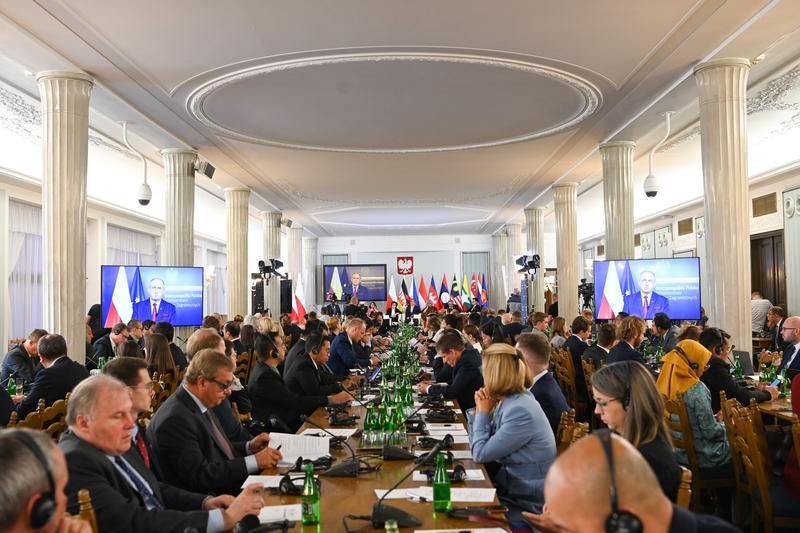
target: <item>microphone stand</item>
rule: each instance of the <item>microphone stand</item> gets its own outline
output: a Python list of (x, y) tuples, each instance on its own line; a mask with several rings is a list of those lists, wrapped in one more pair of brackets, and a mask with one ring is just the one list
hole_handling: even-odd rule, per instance
[[(320, 475), (331, 477), (356, 477), (360, 472), (360, 461), (356, 456), (355, 452), (346, 439), (342, 442), (347, 447), (351, 454), (351, 458), (334, 467), (332, 467)], [(338, 437), (311, 419), (306, 415), (301, 415), (301, 420), (314, 426), (320, 429), (336, 439)]]

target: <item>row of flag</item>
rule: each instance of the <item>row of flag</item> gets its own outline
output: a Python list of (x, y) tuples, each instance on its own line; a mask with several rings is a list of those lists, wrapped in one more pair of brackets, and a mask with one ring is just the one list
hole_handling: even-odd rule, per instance
[(406, 276), (402, 276), (398, 293), (393, 275), (392, 275), (387, 293), (386, 310), (390, 309), (393, 303), (396, 301), (401, 312), (408, 306), (417, 306), (424, 309), (429, 302), (438, 309), (443, 309), (452, 301), (454, 307), (464, 312), (472, 307), (471, 302), (474, 297), (482, 308), (488, 304), (488, 298), (485, 274), (472, 274), (471, 284), (465, 273), (460, 288), (455, 273), (449, 286), (446, 273), (438, 289), (434, 276), (430, 276), (430, 282), (426, 288), (424, 276), (421, 275), (419, 285), (417, 285), (415, 278), (411, 275), (411, 291), (406, 281)]

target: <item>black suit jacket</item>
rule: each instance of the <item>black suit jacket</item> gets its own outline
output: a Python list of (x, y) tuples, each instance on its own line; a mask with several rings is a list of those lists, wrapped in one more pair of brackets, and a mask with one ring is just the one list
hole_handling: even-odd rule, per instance
[(22, 344), (20, 344), (6, 354), (2, 364), (2, 369), (0, 372), (0, 386), (7, 389), (7, 380), (15, 371), (18, 377), (23, 378), (26, 383), (32, 383), (36, 375), (42, 368), (38, 356), (34, 357), (30, 356)]
[(163, 503), (167, 510), (147, 510), (139, 494), (103, 453), (69, 431), (62, 435), (59, 446), (66, 456), (69, 479), (65, 492), (68, 498), (68, 512), (78, 515), (79, 509), (77, 494), (80, 489), (87, 489), (90, 493), (98, 524), (98, 529), (105, 533), (149, 533), (153, 532), (182, 533), (186, 528), (193, 527), (200, 532), (205, 532), (209, 513), (201, 510), (206, 495), (191, 493), (159, 482), (136, 453), (126, 452), (123, 456), (130, 464), (147, 482), (156, 497)]
[(20, 420), (24, 419), (28, 414), (36, 410), (39, 399), (45, 399), (45, 406), (51, 406), (55, 401), (65, 398), (67, 393), (71, 392), (77, 384), (89, 377), (89, 371), (82, 365), (64, 356), (59, 359), (50, 367), (44, 369), (37, 374), (30, 392), (16, 408)]
[(700, 379), (708, 388), (711, 394), (712, 409), (714, 413), (718, 413), (721, 407), (720, 402), (720, 391), (725, 391), (727, 399), (736, 398), (742, 406), (748, 406), (751, 398), (755, 398), (758, 403), (771, 400), (771, 396), (769, 392), (765, 391), (751, 391), (738, 385), (735, 379), (730, 372), (731, 367), (727, 362), (712, 355), (707, 368), (702, 374)]
[(438, 383), (450, 383), (453, 378), (453, 367), (446, 363), (442, 357), (436, 357), (435, 354), (432, 360), (433, 378)]
[(296, 432), (302, 424), (300, 418), (301, 414), (311, 415), (317, 408), (326, 406), (328, 402), (328, 397), (324, 395), (308, 395), (298, 394), (287, 387), (283, 378), (266, 363), (259, 361), (254, 369), (247, 387), (253, 405), (253, 418), (266, 423), (272, 415), (277, 415), (279, 419), (287, 425), (292, 432)]
[[(182, 385), (157, 411), (148, 427), (148, 433), (156, 451), (167, 482), (176, 486), (197, 492), (238, 494), (241, 486), (248, 474), (245, 459), (247, 442), (229, 442), (235, 459), (228, 459), (216, 439), (208, 422), (197, 404), (186, 389)], [(217, 427), (221, 426), (217, 418)]]
[(285, 382), (288, 389), (294, 393), (303, 396), (328, 396), (343, 391), (342, 386), (339, 384), (337, 376), (333, 374), (323, 373), (316, 367), (314, 362), (309, 354), (307, 353), (298, 356), (296, 362), (292, 367), (285, 375)]
[(239, 355), (248, 351), (246, 346), (242, 343), (240, 339), (236, 339), (232, 341), (232, 342), (234, 349), (234, 350), (238, 356)]
[(609, 353), (604, 349), (598, 345), (590, 346), (583, 352), (583, 359), (589, 362), (594, 363), (596, 369), (599, 370), (601, 367), (601, 361), (605, 361), (608, 357)]
[(551, 426), (554, 436), (556, 436), (557, 430), (561, 415), (564, 411), (569, 411), (569, 407), (563, 394), (558, 384), (550, 372), (546, 372), (542, 377), (538, 379), (530, 389), (535, 398), (541, 406)]
[(11, 413), (15, 412), (15, 405), (13, 401), (5, 388), (0, 387), (0, 428), (5, 428), (9, 421)]
[(101, 337), (95, 341), (93, 345), (95, 350), (95, 360), (99, 360), (99, 357), (105, 357), (107, 362), (111, 358), (115, 357), (114, 347), (114, 343), (110, 338), (110, 333)]
[(287, 355), (284, 362), (283, 366), (282, 375), (286, 375), (291, 367), (294, 365), (300, 355), (306, 353), (306, 348), (305, 350), (306, 343), (306, 339), (301, 339), (292, 346)]
[(521, 323), (517, 322), (513, 322), (506, 325), (502, 328), (504, 336), (511, 336), (512, 344), (516, 342), (516, 337), (525, 329), (525, 325)]
[(178, 368), (180, 370), (187, 368), (188, 364), (185, 354), (178, 346), (173, 343), (169, 343), (170, 350), (174, 363)]
[(475, 406), (474, 393), (484, 385), (483, 377), (480, 370), (482, 361), (481, 356), (475, 349), (470, 347), (465, 349), (461, 356), (453, 367), (453, 379), (451, 384), (446, 386), (433, 385), (428, 390), (428, 394), (443, 394), (446, 399), (456, 399), (463, 412)]
[[(136, 423), (138, 430), (142, 435), (148, 452), (148, 456), (150, 460), (150, 469), (160, 482), (164, 482), (164, 476), (158, 460), (157, 454), (147, 433), (146, 428), (137, 421)], [(133, 453), (137, 454), (142, 460), (144, 463), (144, 458), (134, 439), (132, 439), (132, 444), (130, 449), (122, 455), (127, 458), (128, 454)]]
[[(251, 408), (250, 401), (245, 390), (236, 392), (237, 396), (235, 399), (233, 393), (218, 405), (211, 409), (219, 422), (221, 430), (231, 442), (247, 442), (252, 438), (236, 415), (230, 402), (237, 401), (237, 406), (240, 410), (240, 414), (250, 412)], [(245, 401), (241, 402), (244, 397)]]
[(576, 335), (572, 335), (562, 344), (562, 349), (566, 350), (570, 350), (575, 371), (576, 380), (576, 387), (579, 399), (588, 399), (588, 392), (581, 362), (584, 353), (589, 346)]
[(642, 354), (625, 341), (621, 341), (611, 349), (606, 360), (606, 365), (617, 362), (622, 361), (630, 360), (638, 362), (646, 366), (646, 363)]
[(782, 334), (781, 329), (783, 326), (786, 318), (782, 318), (779, 322), (773, 329), (772, 334), (772, 339), (773, 339), (768, 351), (785, 351), (788, 346), (790, 346), (789, 342), (784, 340)]

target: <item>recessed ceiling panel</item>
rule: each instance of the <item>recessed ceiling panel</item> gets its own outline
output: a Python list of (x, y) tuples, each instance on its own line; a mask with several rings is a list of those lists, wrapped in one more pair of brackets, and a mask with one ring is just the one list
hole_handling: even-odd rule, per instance
[(312, 215), (322, 225), (330, 224), (340, 226), (357, 226), (373, 228), (388, 228), (397, 229), (401, 227), (418, 228), (444, 227), (485, 221), (493, 212), (485, 209), (440, 205), (432, 209), (428, 206), (363, 206), (318, 212)]

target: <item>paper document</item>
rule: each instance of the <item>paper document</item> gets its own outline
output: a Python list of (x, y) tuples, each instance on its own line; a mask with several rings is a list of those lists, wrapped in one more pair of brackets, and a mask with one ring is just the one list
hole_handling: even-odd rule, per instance
[(281, 446), (280, 450), (283, 458), (278, 464), (278, 467), (293, 465), (299, 456), (305, 459), (315, 459), (327, 455), (330, 449), (329, 439), (272, 432), (270, 435), (269, 447), (275, 449)]
[[(468, 481), (473, 481), (486, 480), (482, 470), (478, 469), (466, 469), (467, 478), (465, 479)], [(415, 471), (412, 477), (412, 480), (415, 481), (427, 482), (427, 476), (421, 471)], [(453, 470), (448, 470), (449, 474), (453, 472)]]
[(506, 529), (498, 528), (481, 528), (477, 528), (467, 529), (456, 529), (434, 530), (415, 530), (415, 533), (507, 533)]
[(464, 427), (448, 430), (428, 430), (429, 436), (436, 438), (441, 438), (448, 434), (452, 435), (454, 437), (458, 435), (468, 435), (468, 431)]
[[(332, 438), (328, 434), (319, 429), (315, 428), (309, 428), (300, 433), (300, 436), (313, 437), (325, 437)], [(328, 431), (336, 436), (351, 437), (358, 429), (356, 428), (345, 429), (339, 428), (329, 428)]]
[(464, 429), (464, 425), (459, 423), (426, 423), (426, 426), (429, 431), (446, 431), (454, 429)]
[[(468, 435), (452, 435), (454, 440), (455, 445), (456, 444), (469, 444), (469, 439)], [(419, 443), (420, 437), (421, 436), (417, 436), (417, 443)], [(444, 436), (443, 434), (442, 437)]]
[(259, 514), (259, 520), (262, 524), (267, 523), (276, 522), (284, 520), (295, 521), (299, 522), (301, 520), (302, 516), (301, 504), (296, 504), (292, 505), (283, 505), (263, 507)]
[[(414, 407), (421, 407), (423, 404), (423, 402), (421, 401), (415, 401), (414, 403)], [(453, 407), (454, 405), (454, 403), (455, 402), (447, 400), (449, 401), (445, 401), (445, 406), (448, 406)]]
[[(495, 500), (496, 489), (492, 488), (451, 488), (451, 501), (455, 503), (491, 503)], [(433, 488), (430, 486), (421, 486), (416, 488), (399, 488), (390, 493), (387, 499), (411, 499), (405, 492), (409, 492), (427, 499), (433, 501)], [(395, 494), (402, 491), (402, 498)], [(376, 493), (380, 492), (376, 489)], [(379, 491), (382, 493), (386, 491)]]
[(454, 459), (458, 459), (462, 460), (467, 459), (471, 460), (473, 458), (470, 450), (451, 450)]
[(282, 475), (275, 475), (271, 476), (267, 475), (249, 475), (241, 487), (242, 488), (255, 483), (261, 484), (265, 488), (275, 488), (279, 487)]

